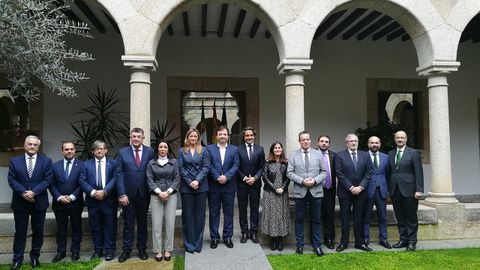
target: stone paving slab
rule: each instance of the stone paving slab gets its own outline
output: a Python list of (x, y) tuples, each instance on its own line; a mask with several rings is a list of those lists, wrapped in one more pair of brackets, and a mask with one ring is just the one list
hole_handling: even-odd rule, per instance
[(201, 253), (196, 253), (192, 254), (188, 253), (185, 254), (185, 269), (188, 270), (244, 270), (271, 270), (272, 268), (262, 248), (259, 244), (254, 244), (249, 240), (247, 243), (241, 244), (238, 237), (232, 239), (235, 248), (227, 248), (223, 242), (220, 242), (216, 249), (210, 249), (210, 241), (205, 240), (203, 244), (203, 249)]

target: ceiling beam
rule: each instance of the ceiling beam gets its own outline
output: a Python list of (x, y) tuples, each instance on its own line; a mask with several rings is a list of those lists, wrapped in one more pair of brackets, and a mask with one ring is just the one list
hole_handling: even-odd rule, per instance
[(190, 36), (189, 28), (188, 11), (184, 11), (182, 14), (183, 19), (184, 31), (185, 36)]
[(317, 29), (314, 35), (314, 39), (316, 39), (320, 36), (330, 27), (348, 10), (342, 10), (331, 15), (323, 22), (320, 25)]
[(368, 27), (357, 35), (357, 40), (362, 40), (376, 31), (392, 20), (392, 18), (386, 15), (384, 15), (384, 16)]
[(238, 16), (234, 32), (234, 37), (237, 38), (238, 38), (243, 24), (245, 18), (246, 12), (244, 9), (241, 9), (238, 15)]
[(201, 18), (202, 22), (201, 29), (201, 36), (204, 37), (207, 35), (207, 16), (208, 8), (207, 4), (203, 4), (202, 7), (202, 13)]
[(82, 11), (87, 18), (95, 27), (101, 34), (106, 33), (106, 30), (104, 26), (101, 22), (95, 15), (84, 1), (76, 0), (74, 2), (77, 7)]
[(110, 23), (117, 33), (120, 33), (120, 31), (117, 24), (109, 14), (102, 9), (103, 10), (101, 10), (104, 15)]
[(171, 23), (170, 23), (167, 28), (167, 33), (168, 31), (169, 36), (173, 36), (174, 34), (173, 27)]
[(332, 30), (327, 34), (327, 39), (330, 40), (334, 38), (343, 31), (349, 26), (362, 15), (367, 11), (367, 9), (359, 8), (357, 8), (350, 14)]
[(406, 33), (405, 29), (401, 28), (400, 28), (396, 30), (391, 33), (386, 37), (387, 41), (392, 41), (401, 36), (405, 34)]
[(250, 32), (249, 34), (250, 38), (254, 38), (255, 37), (261, 23), (261, 21), (257, 18), (255, 18), (255, 20), (251, 27)]
[(398, 28), (401, 28), (400, 24), (399, 24), (395, 21), (386, 26), (382, 29), (374, 34), (372, 37), (373, 41), (378, 40), (386, 35), (390, 33)]
[(346, 32), (342, 35), (343, 40), (348, 40), (348, 39), (356, 34), (357, 34), (357, 32), (361, 30), (372, 22), (378, 17), (382, 14), (381, 13), (377, 11), (373, 11), (365, 17), (360, 21), (352, 27)]
[(228, 8), (228, 4), (222, 4), (221, 14), (218, 28), (217, 35), (218, 37), (222, 37), (223, 36), (226, 19)]

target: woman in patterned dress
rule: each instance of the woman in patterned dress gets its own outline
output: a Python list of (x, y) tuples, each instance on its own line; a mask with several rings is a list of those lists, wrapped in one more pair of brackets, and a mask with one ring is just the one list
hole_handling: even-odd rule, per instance
[(271, 237), (271, 249), (282, 251), (283, 249), (283, 237), (288, 236), (290, 223), (289, 212), (288, 187), (290, 180), (286, 177), (287, 161), (283, 149), (283, 145), (277, 141), (271, 145), (268, 158), (264, 166), (262, 178), (264, 183), (263, 206), (261, 223), (262, 233)]

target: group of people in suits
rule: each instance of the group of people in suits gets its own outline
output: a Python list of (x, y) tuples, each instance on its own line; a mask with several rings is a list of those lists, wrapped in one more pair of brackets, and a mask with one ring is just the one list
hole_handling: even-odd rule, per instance
[[(367, 145), (369, 149), (367, 152), (358, 150), (358, 137), (354, 134), (348, 134), (345, 139), (346, 149), (338, 153), (329, 150), (330, 144), (330, 137), (326, 135), (319, 135), (317, 149), (311, 148), (310, 134), (303, 130), (298, 136), (300, 148), (290, 154), (288, 161), (287, 176), (294, 182), (292, 196), (295, 200), (295, 220), (296, 254), (303, 254), (304, 244), (304, 223), (305, 211), (309, 210), (310, 222), (310, 236), (314, 253), (319, 256), (323, 256), (325, 252), (321, 248), (322, 237), (325, 244), (329, 249), (334, 249), (335, 231), (334, 217), (335, 209), (335, 197), (338, 196), (340, 208), (341, 228), (340, 242), (335, 251), (341, 252), (349, 247), (350, 217), (353, 216), (355, 248), (365, 251), (373, 251), (369, 246), (370, 240), (370, 222), (373, 206), (377, 209), (379, 229), (379, 244), (387, 249), (396, 248), (405, 248), (409, 251), (416, 251), (418, 224), (417, 214), (418, 206), (418, 200), (423, 198), (423, 172), (420, 153), (416, 150), (406, 146), (407, 136), (404, 131), (399, 131), (394, 134), (394, 140), (397, 147), (387, 155), (379, 151), (381, 144), (380, 139), (375, 136), (369, 137)], [(388, 194), (392, 198), (395, 215), (397, 219), (400, 241), (392, 246), (387, 240), (387, 225), (386, 208)]]
[[(150, 205), (152, 210), (153, 250), (157, 261), (170, 260), (173, 248), (173, 238), (178, 191), (182, 197), (182, 229), (185, 251), (191, 253), (202, 251), (207, 197), (209, 213), (210, 248), (216, 249), (221, 239), (228, 248), (232, 248), (234, 200), (237, 193), (241, 234), (240, 243), (246, 243), (249, 239), (254, 243), (258, 243), (260, 195), (263, 180), (264, 197), (261, 230), (271, 237), (271, 250), (283, 250), (283, 239), (289, 232), (288, 185), (293, 182), (292, 196), (295, 201), (295, 236), (297, 244), (296, 254), (303, 254), (304, 242), (304, 223), (307, 210), (311, 221), (310, 236), (315, 255), (324, 256), (321, 246), (322, 240), (329, 249), (334, 249), (335, 231), (334, 217), (336, 194), (339, 200), (341, 221), (341, 238), (336, 250), (340, 252), (348, 248), (350, 217), (353, 212), (355, 248), (371, 252), (369, 235), (371, 212), (374, 204), (378, 214), (380, 246), (392, 248), (387, 240), (386, 203), (388, 193), (392, 199), (401, 240), (393, 248), (405, 248), (411, 251), (416, 249), (418, 222), (417, 216), (418, 202), (423, 196), (423, 172), (419, 151), (406, 146), (407, 136), (404, 131), (395, 132), (394, 139), (397, 147), (387, 155), (379, 151), (381, 144), (379, 137), (373, 136), (368, 140), (368, 152), (358, 150), (358, 136), (349, 133), (345, 139), (346, 149), (338, 153), (330, 152), (330, 136), (320, 135), (316, 149), (311, 147), (310, 133), (303, 131), (299, 134), (300, 149), (292, 152), (287, 160), (281, 142), (272, 143), (266, 160), (263, 147), (255, 143), (256, 130), (247, 126), (243, 131), (243, 144), (237, 146), (229, 144), (229, 128), (221, 126), (216, 132), (216, 143), (202, 147), (199, 130), (189, 129), (177, 159), (171, 157), (168, 141), (159, 141), (156, 151), (143, 144), (145, 134), (141, 128), (133, 128), (130, 133), (130, 145), (119, 150), (116, 160), (108, 157), (105, 142), (95, 141), (91, 148), (94, 158), (83, 162), (75, 158), (75, 144), (70, 141), (63, 142), (61, 147), (62, 159), (54, 163), (47, 157), (38, 153), (41, 141), (35, 136), (28, 136), (24, 143), (25, 154), (11, 159), (7, 180), (13, 191), (11, 206), (15, 217), (14, 253), (12, 269), (19, 269), (22, 265), (28, 225), (30, 217), (32, 230), (31, 267), (40, 266), (38, 259), (43, 242), (43, 229), (48, 201), (47, 188), (52, 196), (52, 206), (57, 224), (57, 254), (52, 261), (57, 262), (66, 257), (66, 241), (69, 219), (72, 231), (71, 260), (78, 261), (82, 236), (81, 215), (86, 204), (94, 247), (92, 258), (103, 257), (108, 261), (114, 258), (117, 223), (117, 205), (121, 205), (124, 219), (122, 249), (118, 262), (124, 262), (129, 259), (133, 248), (135, 224), (137, 229), (136, 245), (139, 259), (147, 260), (147, 215)], [(223, 213), (223, 232), (219, 233), (221, 209)]]

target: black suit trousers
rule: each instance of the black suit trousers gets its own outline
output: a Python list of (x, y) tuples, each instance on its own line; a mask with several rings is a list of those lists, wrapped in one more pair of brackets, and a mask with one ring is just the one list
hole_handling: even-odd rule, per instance
[[(237, 194), (239, 214), (239, 221), (242, 234), (246, 233), (248, 234), (252, 233), (256, 234), (258, 230), (259, 214), (259, 209), (260, 193), (261, 187), (256, 185), (250, 186), (246, 184), (239, 184), (237, 190)], [(250, 227), (248, 221), (248, 204), (250, 204)]]
[(354, 235), (355, 237), (355, 245), (360, 245), (364, 244), (364, 228), (363, 224), (367, 200), (353, 195), (346, 198), (339, 198), (341, 221), (341, 229), (342, 233), (341, 238), (341, 243), (347, 246), (349, 242), (350, 218), (352, 211), (352, 205), (353, 207)]
[(66, 254), (67, 241), (68, 225), (68, 221), (70, 220), (72, 231), (72, 241), (70, 249), (72, 253), (79, 253), (82, 236), (82, 220), (81, 216), (83, 211), (83, 207), (57, 207), (54, 211), (57, 227), (56, 241), (57, 245), (57, 253)]
[(415, 244), (417, 243), (418, 221), (417, 213), (418, 207), (418, 200), (413, 197), (404, 197), (397, 186), (393, 195), (392, 201), (394, 209), (395, 216), (397, 220), (399, 235), (402, 242), (406, 243)]
[(29, 218), (31, 217), (32, 239), (32, 245), (30, 253), (30, 259), (38, 259), (40, 255), (40, 251), (43, 244), (44, 230), (44, 225), (46, 213), (46, 209), (44, 210), (39, 210), (35, 208), (33, 204), (28, 204), (24, 209), (20, 210), (14, 210), (15, 229), (13, 251), (13, 263), (19, 263), (23, 262), (23, 257), (26, 244), (26, 240), (28, 227)]
[(321, 215), (323, 227), (324, 237), (324, 241), (331, 240), (333, 241), (335, 238), (335, 226), (334, 222), (335, 218), (335, 198), (336, 196), (334, 188), (326, 189), (324, 186), (323, 190), (324, 192), (324, 196), (322, 200), (321, 211)]
[(141, 198), (138, 196), (134, 198), (129, 198), (129, 203), (126, 207), (122, 207), (124, 223), (123, 226), (123, 252), (131, 253), (134, 240), (134, 236), (135, 220), (137, 224), (137, 243), (136, 245), (138, 250), (145, 250), (146, 248), (148, 236), (147, 227), (147, 217), (150, 201), (150, 195), (145, 198)]

